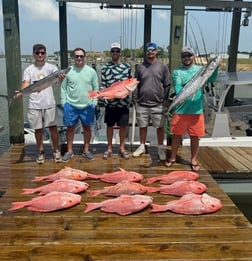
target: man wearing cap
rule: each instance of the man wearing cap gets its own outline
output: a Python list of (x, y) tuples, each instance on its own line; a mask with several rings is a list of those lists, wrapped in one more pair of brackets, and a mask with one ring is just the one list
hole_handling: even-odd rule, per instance
[[(129, 96), (123, 99), (113, 99), (105, 100), (105, 119), (104, 121), (107, 125), (107, 138), (108, 146), (106, 151), (104, 152), (103, 159), (108, 159), (112, 154), (112, 142), (114, 126), (116, 125), (119, 126), (119, 139), (120, 137), (119, 154), (123, 159), (129, 159), (129, 153), (125, 149), (125, 141), (127, 129), (129, 121)], [(111, 61), (104, 65), (101, 71), (101, 82), (102, 88), (106, 88), (110, 86), (114, 83), (118, 81), (122, 81), (126, 79), (131, 78), (131, 65), (125, 62), (121, 62), (120, 58), (121, 54), (121, 47), (119, 43), (112, 43), (110, 51), (111, 57)]]
[(138, 157), (146, 152), (145, 149), (145, 145), (147, 134), (147, 129), (151, 119), (152, 126), (156, 128), (158, 145), (159, 145), (158, 151), (158, 155), (160, 160), (166, 160), (166, 152), (163, 148), (164, 134), (164, 125), (165, 121), (164, 118), (163, 113), (167, 104), (170, 82), (170, 75), (169, 71), (168, 66), (164, 64), (158, 60), (158, 48), (156, 43), (151, 42), (146, 44), (145, 59), (143, 63), (138, 65), (136, 69), (135, 76), (140, 82), (137, 87), (133, 95), (133, 101), (136, 106), (136, 117), (139, 128), (140, 134), (140, 145), (137, 149), (133, 154), (134, 157)]
[[(170, 126), (170, 129), (173, 134), (172, 141), (172, 146), (170, 158), (165, 162), (166, 167), (171, 167), (176, 161), (176, 156), (179, 145), (180, 147), (182, 137), (187, 131), (190, 136), (191, 146), (191, 163), (190, 165), (192, 170), (198, 172), (200, 168), (197, 161), (197, 157), (199, 149), (199, 137), (204, 136), (205, 134), (205, 130), (203, 108), (203, 88), (199, 88), (193, 96), (188, 98), (182, 103), (176, 106), (173, 111), (173, 114)], [(173, 71), (172, 75), (172, 79), (174, 90), (177, 95), (183, 88), (202, 67), (194, 64), (195, 54), (192, 48), (187, 46), (182, 48), (181, 53), (181, 66)], [(212, 83), (216, 80), (218, 73), (218, 67), (208, 80), (208, 82)]]

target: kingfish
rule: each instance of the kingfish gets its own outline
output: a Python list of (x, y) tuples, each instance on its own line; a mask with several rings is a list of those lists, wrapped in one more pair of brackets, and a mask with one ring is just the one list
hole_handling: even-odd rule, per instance
[(187, 98), (192, 96), (197, 90), (203, 86), (219, 65), (221, 61), (221, 57), (220, 56), (216, 56), (213, 60), (209, 61), (207, 65), (201, 68), (195, 75), (183, 88), (176, 96), (176, 97), (172, 102), (169, 107), (167, 113), (169, 113), (173, 108), (179, 104), (183, 103)]

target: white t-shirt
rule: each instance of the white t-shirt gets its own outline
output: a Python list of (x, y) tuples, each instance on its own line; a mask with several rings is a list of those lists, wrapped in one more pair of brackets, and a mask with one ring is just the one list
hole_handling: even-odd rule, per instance
[[(50, 108), (55, 106), (55, 100), (53, 92), (52, 86), (49, 87), (39, 92), (35, 92), (30, 94), (29, 97), (29, 101), (28, 108), (31, 109), (45, 109)], [(29, 81), (31, 84), (41, 79), (58, 70), (58, 68), (54, 65), (50, 64), (46, 62), (42, 67), (38, 67), (33, 64), (29, 65), (24, 71), (23, 76), (23, 80)]]

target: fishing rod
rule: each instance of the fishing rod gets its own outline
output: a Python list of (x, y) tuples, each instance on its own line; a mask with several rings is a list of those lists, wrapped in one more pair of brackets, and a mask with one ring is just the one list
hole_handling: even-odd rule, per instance
[(193, 16), (192, 17), (195, 21), (197, 25), (198, 26), (202, 41), (205, 54), (206, 61), (208, 62), (208, 58), (206, 46), (203, 33), (202, 29), (197, 19)]

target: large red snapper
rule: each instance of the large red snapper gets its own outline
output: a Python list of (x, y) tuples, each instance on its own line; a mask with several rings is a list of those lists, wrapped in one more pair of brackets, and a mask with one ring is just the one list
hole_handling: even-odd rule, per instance
[(189, 180), (190, 181), (177, 181), (169, 185), (163, 185), (159, 187), (150, 188), (149, 191), (150, 192), (158, 192), (161, 194), (171, 195), (178, 196), (182, 196), (189, 193), (200, 194), (204, 193), (207, 189), (207, 187), (206, 185), (202, 183), (197, 181), (193, 181)]
[(136, 78), (128, 78), (128, 79), (121, 81), (116, 82), (114, 83), (110, 86), (99, 91), (89, 91), (89, 97), (92, 98), (97, 98), (112, 99), (117, 98), (121, 99), (126, 98), (129, 94), (135, 90), (139, 82)]
[(147, 184), (153, 183), (157, 181), (158, 181), (162, 184), (171, 184), (177, 181), (188, 180), (196, 180), (199, 178), (199, 174), (192, 171), (178, 170), (180, 171), (171, 171), (170, 173), (163, 175), (153, 177), (146, 179)]
[(152, 213), (157, 212), (171, 211), (180, 214), (186, 214), (197, 215), (201, 214), (212, 213), (217, 211), (222, 208), (222, 204), (220, 200), (209, 195), (205, 193), (201, 195), (197, 195), (192, 193), (183, 196), (178, 200), (173, 200), (164, 205), (153, 204), (151, 205), (152, 209), (151, 211)]
[(57, 172), (46, 176), (39, 176), (34, 178), (33, 181), (54, 181), (63, 178), (77, 180), (82, 181), (80, 180), (91, 179), (96, 179), (96, 175), (93, 175), (85, 171), (80, 170), (78, 169), (74, 169), (69, 167), (65, 167)]
[(66, 192), (51, 192), (47, 194), (46, 195), (34, 198), (28, 201), (18, 202), (13, 202), (11, 208), (7, 211), (11, 211), (25, 207), (27, 207), (28, 210), (40, 212), (48, 212), (69, 208), (80, 203), (81, 201), (81, 197), (80, 195)]
[(119, 168), (119, 171), (117, 171), (110, 173), (104, 173), (100, 175), (95, 175), (95, 178), (105, 182), (112, 183), (118, 183), (122, 181), (123, 180), (127, 180), (135, 182), (143, 180), (143, 175), (139, 173), (132, 171), (128, 171), (121, 168)]
[(62, 179), (55, 180), (55, 181), (46, 185), (41, 186), (36, 188), (27, 188), (22, 190), (24, 191), (20, 194), (26, 194), (39, 193), (39, 195), (43, 195), (48, 194), (48, 193), (53, 191), (64, 192), (77, 193), (82, 192), (87, 190), (89, 186), (87, 183), (80, 181), (69, 179), (62, 178)]
[(107, 200), (97, 203), (86, 203), (86, 209), (83, 211), (86, 213), (99, 208), (103, 211), (105, 212), (112, 213), (116, 213), (120, 215), (127, 215), (138, 212), (144, 209), (152, 203), (152, 197), (148, 196), (140, 195), (132, 195), (134, 196), (126, 195), (122, 195), (122, 196), (112, 199)]
[(107, 186), (103, 188), (104, 189), (90, 191), (90, 195), (92, 196), (96, 196), (102, 194), (106, 195), (107, 196), (114, 196), (116, 197), (124, 194), (125, 195), (129, 195), (144, 194), (154, 188), (144, 186), (139, 183), (133, 182), (128, 180), (124, 180), (120, 182), (113, 186)]

